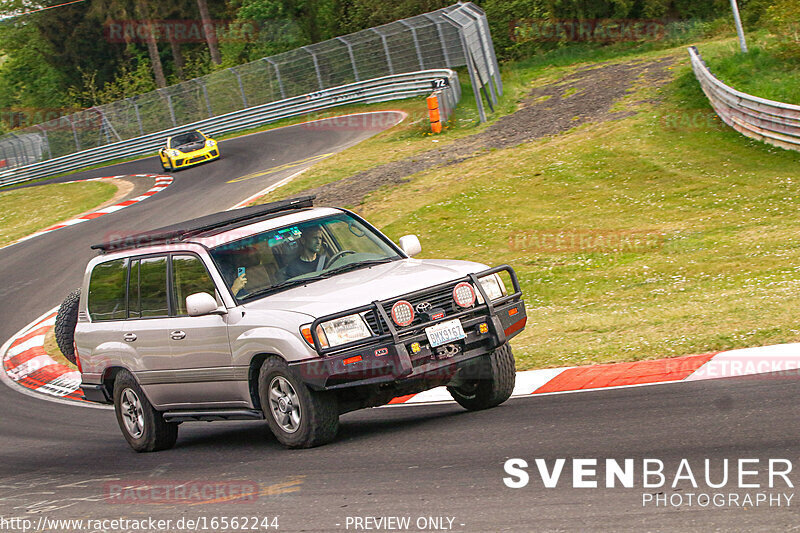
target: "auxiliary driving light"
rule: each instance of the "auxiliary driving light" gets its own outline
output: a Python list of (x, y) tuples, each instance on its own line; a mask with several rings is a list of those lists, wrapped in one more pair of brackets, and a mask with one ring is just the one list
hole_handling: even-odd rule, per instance
[(478, 329), (480, 334), (486, 334), (488, 331), (488, 324), (484, 322), (484, 323), (479, 324)]
[(415, 315), (413, 307), (408, 301), (402, 300), (397, 302), (392, 306), (391, 313), (393, 321), (399, 326), (404, 327), (409, 325), (413, 322)]
[(416, 354), (420, 352), (421, 350), (421, 346), (419, 342), (413, 342), (410, 346), (412, 353)]
[(461, 282), (456, 285), (453, 291), (453, 298), (458, 305), (465, 308), (471, 307), (474, 303), (476, 299), (476, 295), (472, 286), (466, 282)]

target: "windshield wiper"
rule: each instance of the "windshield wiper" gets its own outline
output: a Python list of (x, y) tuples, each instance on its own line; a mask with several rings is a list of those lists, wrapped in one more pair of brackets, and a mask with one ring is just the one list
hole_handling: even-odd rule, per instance
[(379, 264), (382, 264), (394, 261), (396, 259), (386, 258), (378, 259), (367, 260), (355, 263), (348, 264), (325, 272), (324, 277), (329, 277), (332, 275), (354, 270), (361, 268)]
[(309, 282), (317, 281), (328, 277), (324, 275), (318, 275), (299, 279), (293, 279), (282, 282), (272, 286), (263, 288), (255, 291), (240, 298), (243, 300), (247, 300), (291, 287), (296, 286), (303, 285)]
[(292, 279), (267, 287), (257, 290), (240, 298), (242, 300), (248, 300), (295, 286), (303, 285), (307, 283), (326, 279), (337, 274), (378, 264), (382, 264), (394, 261), (396, 259), (386, 258), (382, 258), (353, 263), (312, 276), (296, 279)]

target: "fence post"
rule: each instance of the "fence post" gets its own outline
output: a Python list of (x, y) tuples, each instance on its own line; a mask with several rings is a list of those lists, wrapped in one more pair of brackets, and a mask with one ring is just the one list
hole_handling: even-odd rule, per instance
[(442, 23), (440, 19), (429, 13), (426, 13), (424, 16), (433, 22), (436, 26), (437, 32), (439, 37), (440, 43), (441, 48), (445, 62), (446, 68), (451, 68), (451, 63), (445, 37), (442, 28)]
[(202, 78), (197, 78), (197, 81), (201, 87), (203, 94), (204, 99), (207, 109), (209, 119), (214, 116), (206, 85)]
[(479, 32), (489, 53), (489, 58), (493, 63), (489, 66), (493, 66), (495, 73), (492, 77), (497, 88), (498, 93), (502, 96), (503, 92), (503, 85), (499, 70), (499, 65), (497, 60), (492, 37), (487, 18), (484, 10), (471, 3), (466, 5), (466, 8), (471, 10), (478, 18)]
[(356, 83), (357, 82), (361, 81), (359, 75), (356, 64), (355, 57), (353, 52), (352, 45), (343, 37), (338, 37), (337, 39), (345, 44), (347, 47)]
[(74, 122), (71, 118), (74, 114), (72, 115), (66, 115), (64, 118), (69, 121), (73, 134), (73, 136), (76, 148), (76, 151), (80, 151), (81, 149), (76, 129)]
[(371, 28), (371, 30), (377, 34), (381, 38), (383, 45), (390, 75), (394, 75), (395, 74), (387, 41), (386, 36), (381, 33), (377, 28)]
[(274, 67), (280, 90), (282, 99), (286, 99), (286, 95), (284, 87), (280, 73), (278, 65), (271, 58), (267, 57), (263, 59)]
[(305, 46), (301, 48), (311, 55), (313, 61), (317, 79), (320, 91), (325, 89), (322, 78), (317, 57), (315, 53), (309, 47)]
[(420, 46), (416, 31), (414, 27), (404, 20), (398, 21), (405, 26), (410, 29), (415, 47), (420, 67), (420, 70), (425, 70), (424, 60), (422, 55)]
[[(36, 125), (36, 127), (40, 129), (42, 133), (44, 141), (44, 147), (46, 148), (47, 152), (47, 159), (48, 159), (52, 158), (52, 154), (50, 149), (49, 140), (46, 129), (40, 125)], [(42, 158), (44, 161), (44, 154)]]
[(13, 152), (15, 161), (15, 166), (20, 166), (24, 165), (24, 162), (21, 162), (21, 158), (17, 149), (17, 142), (18, 136), (12, 132), (8, 132), (13, 138), (9, 144)]
[(470, 52), (464, 33), (464, 26), (446, 14), (444, 16), (457, 30), (460, 38), (465, 60), (470, 77), (477, 106), (479, 112), (480, 122), (485, 122), (487, 120), (480, 93), (481, 81), (473, 58)]
[(125, 99), (133, 106), (140, 134), (142, 136), (144, 135), (143, 126), (138, 106), (134, 98), (129, 97)]
[(177, 127), (177, 123), (176, 118), (172, 104), (171, 95), (166, 92), (165, 93), (163, 87), (155, 90), (163, 96), (166, 96), (167, 103), (167, 107), (169, 111), (173, 127)]
[(232, 72), (236, 77), (239, 87), (244, 109), (248, 108), (248, 104), (244, 88), (242, 83), (240, 73), (234, 68), (232, 67), (227, 69)]

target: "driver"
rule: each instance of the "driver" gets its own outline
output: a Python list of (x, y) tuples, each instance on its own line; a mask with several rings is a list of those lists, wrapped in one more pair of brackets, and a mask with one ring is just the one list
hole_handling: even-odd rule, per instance
[(313, 226), (303, 230), (299, 242), (301, 247), (301, 251), (298, 257), (286, 266), (285, 271), (287, 278), (291, 278), (299, 276), (323, 269), (327, 259), (324, 253), (322, 253), (322, 232), (320, 226)]

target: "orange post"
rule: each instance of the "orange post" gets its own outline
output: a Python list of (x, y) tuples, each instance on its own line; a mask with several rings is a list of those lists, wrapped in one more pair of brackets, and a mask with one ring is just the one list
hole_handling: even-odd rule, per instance
[(442, 127), (439, 110), (438, 96), (434, 94), (427, 98), (427, 103), (431, 125), (432, 131), (437, 134), (442, 131)]

